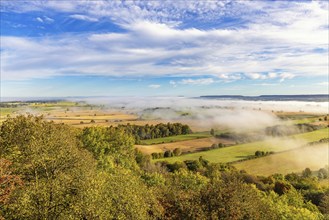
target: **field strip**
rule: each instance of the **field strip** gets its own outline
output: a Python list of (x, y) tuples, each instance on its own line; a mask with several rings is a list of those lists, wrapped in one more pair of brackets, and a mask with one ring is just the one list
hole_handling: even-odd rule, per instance
[(237, 161), (243, 159), (245, 159), (249, 156), (253, 155), (257, 150), (266, 152), (267, 151), (279, 152), (299, 148), (307, 143), (319, 140), (323, 138), (329, 138), (329, 128), (325, 128), (316, 131), (294, 135), (289, 137), (273, 138), (264, 141), (260, 141), (249, 143), (236, 145), (228, 147), (218, 149), (199, 152), (195, 153), (186, 154), (176, 157), (166, 158), (155, 160), (157, 161), (161, 161), (165, 160), (169, 162), (181, 161), (190, 160), (197, 160), (201, 156), (205, 159), (211, 162), (222, 162), (224, 163)]
[(297, 149), (291, 150), (286, 152), (282, 152), (264, 157), (254, 159), (240, 162), (233, 164), (237, 169), (241, 169), (245, 170), (249, 173), (257, 175), (262, 175), (266, 176), (271, 175), (275, 173), (280, 173), (285, 174), (293, 172), (300, 172), (307, 167), (314, 171), (322, 168), (329, 163), (329, 147), (327, 143), (325, 144), (319, 144), (311, 146), (304, 147)]
[(142, 151), (142, 152), (146, 154), (150, 154), (154, 152), (163, 152), (166, 150), (174, 150), (175, 148), (179, 148), (184, 152), (191, 152), (203, 150), (203, 149), (208, 148), (214, 143), (233, 144), (233, 142), (226, 140), (210, 137), (206, 138), (202, 138), (184, 141), (180, 141), (171, 143), (158, 144), (152, 145), (135, 145), (135, 147)]

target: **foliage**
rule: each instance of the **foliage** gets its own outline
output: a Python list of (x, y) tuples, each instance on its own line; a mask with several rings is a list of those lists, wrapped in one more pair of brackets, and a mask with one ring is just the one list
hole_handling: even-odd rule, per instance
[(127, 133), (131, 134), (135, 139), (137, 144), (141, 141), (139, 140), (144, 140), (158, 138), (180, 135), (191, 134), (192, 132), (188, 125), (184, 125), (180, 123), (169, 123), (165, 124), (161, 123), (160, 124), (154, 125), (150, 125), (146, 124), (145, 126), (133, 125), (129, 124), (125, 125), (119, 125), (118, 127), (122, 129)]
[(101, 127), (90, 127), (88, 128), (84, 128), (82, 132), (79, 136), (83, 147), (92, 153), (98, 162), (99, 167), (106, 169), (111, 169), (117, 166), (122, 166), (128, 168), (136, 168), (135, 156), (135, 152), (133, 148), (134, 138), (130, 135), (126, 133), (124, 129), (120, 128), (108, 127), (109, 128)]
[(64, 125), (57, 125), (43, 121), (41, 117), (26, 117), (20, 116), (9, 120), (2, 124), (0, 132), (0, 153), (2, 158), (12, 161), (11, 172), (15, 175), (20, 176), (24, 184), (12, 193), (8, 203), (3, 210), (3, 214), (5, 218), (21, 218), (49, 219), (59, 218), (66, 215), (70, 209), (70, 204), (76, 200), (89, 173), (93, 168), (94, 164), (88, 153), (76, 147), (75, 131)]
[(279, 174), (268, 177), (257, 177), (244, 172), (239, 172), (233, 167), (227, 164), (211, 163), (201, 156), (196, 160), (188, 160), (171, 164), (167, 162), (150, 163), (150, 157), (133, 148), (134, 136), (123, 127), (109, 128), (94, 127), (77, 130), (68, 126), (44, 121), (41, 117), (27, 116), (6, 119), (0, 128), (0, 218), (11, 219), (323, 219), (328, 213), (329, 189), (321, 188), (317, 185), (317, 179), (308, 175), (291, 174), (284, 176)]
[(159, 144), (176, 142), (183, 141), (198, 139), (211, 137), (211, 135), (207, 132), (197, 132), (195, 133), (187, 134), (171, 136), (159, 138), (142, 140), (137, 144), (148, 145)]

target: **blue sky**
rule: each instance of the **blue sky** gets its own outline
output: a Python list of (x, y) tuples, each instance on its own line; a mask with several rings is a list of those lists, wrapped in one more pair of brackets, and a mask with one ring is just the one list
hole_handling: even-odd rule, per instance
[(250, 95), (273, 94), (311, 94), (328, 93), (328, 1), (232, 1), (228, 0), (214, 1), (93, 1), (89, 0), (73, 1), (43, 1), (1, 0), (1, 97), (53, 96), (191, 96), (223, 94)]

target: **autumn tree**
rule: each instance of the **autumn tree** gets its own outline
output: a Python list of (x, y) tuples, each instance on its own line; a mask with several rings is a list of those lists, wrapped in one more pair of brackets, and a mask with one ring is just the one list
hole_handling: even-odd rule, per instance
[(76, 133), (67, 126), (43, 121), (41, 117), (27, 116), (29, 117), (20, 116), (6, 120), (1, 126), (0, 131), (0, 154), (2, 158), (12, 161), (12, 174), (20, 176), (25, 186), (21, 187), (13, 192), (10, 198), (10, 202), (6, 205), (5, 218), (13, 218), (53, 219), (62, 217), (66, 215), (70, 212), (70, 204), (77, 200), (81, 188), (84, 184), (89, 172), (93, 170), (93, 161), (87, 152), (78, 148), (75, 137)]

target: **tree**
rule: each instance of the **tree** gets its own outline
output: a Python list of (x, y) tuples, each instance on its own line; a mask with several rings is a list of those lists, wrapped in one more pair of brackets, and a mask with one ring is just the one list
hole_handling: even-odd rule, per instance
[[(5, 159), (0, 159), (0, 204), (3, 205), (7, 203), (11, 195), (15, 189), (23, 184), (22, 180), (21, 179), (18, 175), (13, 175), (11, 169), (11, 162)], [(1, 218), (1, 213), (0, 215), (0, 220)]]
[(117, 166), (121, 166), (133, 169), (137, 168), (134, 147), (133, 149), (134, 139), (131, 134), (127, 134), (123, 128), (106, 127), (90, 127), (88, 128), (84, 128), (82, 132), (79, 136), (79, 140), (82, 142), (82, 146), (93, 154), (98, 163), (98, 166), (104, 169), (109, 169), (114, 168)]
[(19, 117), (7, 119), (0, 127), (0, 153), (1, 157), (12, 161), (12, 175), (19, 175), (24, 183), (22, 187), (17, 188), (10, 196), (10, 201), (5, 207), (4, 217), (12, 219), (53, 219), (62, 218), (72, 211), (70, 205), (77, 200), (88, 175), (94, 170), (95, 164), (90, 154), (84, 150), (78, 148), (75, 137), (77, 132), (65, 125), (42, 121), (42, 117), (25, 116), (17, 116)]
[(201, 168), (202, 168), (202, 164), (197, 160), (187, 160), (183, 162), (186, 164), (186, 165), (188, 169), (188, 170), (192, 171), (196, 171)]
[(74, 212), (71, 219), (159, 219), (162, 214), (162, 209), (152, 191), (147, 188), (143, 183), (141, 179), (133, 173), (125, 169), (118, 168), (113, 172), (109, 173), (105, 172), (100, 172), (92, 177), (81, 194), (80, 198), (77, 202), (72, 204)]
[(153, 159), (158, 159), (158, 153), (156, 152), (154, 152), (151, 154), (152, 158)]
[(215, 130), (212, 128), (211, 127), (210, 134), (213, 136), (215, 136)]
[(200, 156), (198, 160), (200, 162), (201, 166), (206, 167), (209, 163), (209, 161), (205, 159), (201, 156)]
[(259, 157), (263, 155), (264, 154), (260, 151), (256, 151), (255, 154), (256, 157)]
[(235, 173), (225, 172), (220, 176), (211, 180), (207, 187), (202, 190), (201, 195), (201, 202), (203, 209), (204, 215), (210, 217), (210, 219), (278, 219), (274, 211), (264, 200), (258, 190), (250, 185), (243, 183)]
[(311, 168), (305, 168), (305, 170), (303, 170), (302, 175), (305, 179), (306, 178), (311, 177), (312, 173), (313, 172), (309, 169)]
[(278, 179), (275, 183), (274, 188), (273, 190), (279, 195), (283, 195), (283, 194), (288, 192), (292, 187), (291, 184), (290, 184), (287, 182), (279, 180)]
[(215, 149), (218, 148), (218, 144), (215, 143), (211, 145), (211, 149)]
[(172, 151), (170, 150), (166, 150), (164, 153), (164, 157), (167, 158), (168, 157), (172, 157), (173, 155)]
[(181, 154), (182, 152), (180, 148), (175, 148), (173, 151), (173, 155), (176, 156), (182, 155)]
[(322, 198), (321, 199), (319, 206), (320, 211), (325, 214), (329, 215), (329, 192), (326, 192)]
[(325, 179), (328, 178), (328, 169), (324, 168), (320, 168), (322, 169), (319, 169), (318, 173), (318, 177), (321, 179)]

